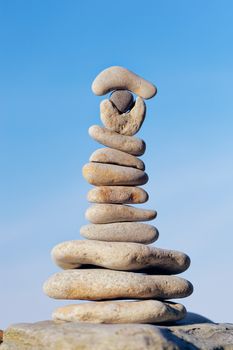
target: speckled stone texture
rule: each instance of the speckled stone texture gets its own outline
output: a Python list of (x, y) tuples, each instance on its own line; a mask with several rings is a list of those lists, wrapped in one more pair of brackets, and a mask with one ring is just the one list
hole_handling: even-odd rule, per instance
[(130, 299), (162, 299), (183, 298), (192, 294), (193, 290), (192, 284), (188, 281), (182, 278), (176, 276), (158, 275), (148, 275), (136, 272), (129, 272), (95, 268), (97, 269), (76, 269), (64, 270), (53, 275), (45, 282), (43, 288), (45, 293), (52, 298), (59, 299), (78, 300), (76, 299), (85, 300)]
[(98, 186), (91, 189), (88, 193), (87, 198), (89, 202), (95, 203), (124, 204), (138, 204), (145, 203), (148, 199), (148, 193), (143, 189), (138, 187), (130, 186)]

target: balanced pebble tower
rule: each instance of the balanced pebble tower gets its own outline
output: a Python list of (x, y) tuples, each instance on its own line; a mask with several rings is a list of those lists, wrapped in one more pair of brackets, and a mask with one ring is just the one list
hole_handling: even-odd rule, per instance
[[(129, 204), (144, 204), (148, 199), (148, 194), (140, 186), (145, 184), (148, 180), (143, 161), (136, 157), (143, 155), (146, 147), (144, 141), (133, 136), (138, 132), (145, 118), (146, 110), (144, 99), (152, 98), (157, 91), (154, 85), (125, 68), (115, 66), (106, 69), (97, 76), (92, 85), (93, 92), (97, 95), (104, 95), (112, 91), (110, 98), (102, 101), (100, 105), (100, 116), (104, 127), (96, 125), (90, 127), (89, 133), (92, 138), (106, 147), (97, 150), (90, 156), (90, 162), (83, 167), (83, 176), (89, 183), (95, 187), (88, 192), (88, 201), (94, 203), (86, 212), (86, 218), (92, 223), (81, 227), (81, 234), (87, 240), (76, 240), (64, 242), (54, 247), (52, 251), (52, 258), (63, 270), (50, 277), (44, 284), (44, 290), (47, 295), (55, 299), (82, 300), (92, 301), (69, 305), (56, 309), (53, 314), (53, 319), (66, 321), (96, 323), (155, 323), (172, 322), (182, 319), (186, 313), (185, 306), (167, 300), (188, 297), (193, 291), (192, 283), (182, 278), (173, 276), (186, 270), (190, 264), (190, 259), (186, 254), (177, 251), (161, 249), (148, 244), (158, 240), (158, 231), (154, 226), (140, 222), (152, 220), (156, 217), (156, 211), (137, 208)], [(136, 102), (132, 93), (137, 95)]]

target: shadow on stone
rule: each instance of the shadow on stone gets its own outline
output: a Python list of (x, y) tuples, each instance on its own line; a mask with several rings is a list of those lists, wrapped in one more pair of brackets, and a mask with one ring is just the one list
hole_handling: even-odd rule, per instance
[(204, 316), (195, 313), (189, 312), (187, 312), (187, 314), (185, 318), (181, 320), (176, 322), (176, 325), (188, 325), (204, 323), (214, 323), (214, 322)]
[(200, 350), (199, 348), (194, 345), (195, 344), (190, 343), (174, 334), (170, 329), (166, 328), (160, 328), (160, 331), (163, 336), (166, 340), (172, 344), (174, 344), (174, 348), (171, 348), (175, 350), (175, 349), (196, 350)]

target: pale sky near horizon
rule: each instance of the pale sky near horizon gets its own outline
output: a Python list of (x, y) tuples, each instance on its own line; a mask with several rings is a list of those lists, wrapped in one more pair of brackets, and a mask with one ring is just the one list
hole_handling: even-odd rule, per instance
[(191, 257), (192, 263), (190, 269), (180, 276), (190, 280), (194, 286), (194, 293), (189, 298), (180, 300), (190, 311), (199, 313), (217, 322), (232, 322), (233, 267), (233, 140), (232, 136), (233, 118), (233, 100), (232, 96), (233, 76), (233, 2), (229, 0), (218, 1), (184, 0), (107, 1), (13, 0), (0, 2), (0, 200), (0, 273), (1, 277), (0, 308), (0, 329), (17, 322), (33, 322), (50, 318), (53, 309), (68, 302), (55, 301), (43, 295), (42, 285), (49, 275), (59, 270), (50, 260), (50, 250), (57, 243), (71, 239), (80, 239), (79, 229), (85, 222), (84, 213), (88, 205), (86, 194), (90, 187), (82, 177), (81, 170), (93, 151), (101, 146), (89, 138), (87, 131), (92, 124), (100, 124), (99, 105), (101, 98), (92, 94), (90, 87), (93, 79), (103, 69), (112, 65), (122, 65), (150, 80), (159, 87), (157, 96), (147, 102), (148, 111), (146, 119), (138, 135), (147, 142), (147, 150), (143, 157), (150, 182), (144, 187), (150, 193), (150, 200), (141, 207), (156, 209), (159, 215), (153, 222), (160, 232), (159, 240), (154, 244), (159, 247), (184, 251)]

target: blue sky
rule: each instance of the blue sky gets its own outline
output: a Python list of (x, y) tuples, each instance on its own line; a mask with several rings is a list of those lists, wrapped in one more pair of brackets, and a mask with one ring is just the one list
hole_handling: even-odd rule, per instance
[(143, 207), (157, 209), (158, 216), (154, 223), (161, 233), (156, 246), (181, 250), (191, 255), (192, 263), (190, 269), (182, 275), (191, 280), (195, 288), (194, 294), (183, 301), (188, 310), (202, 314), (216, 321), (232, 322), (232, 306), (229, 302), (233, 293), (232, 265), (233, 225), (233, 147), (232, 128), (233, 100), (232, 96), (233, 68), (232, 23), (233, 1), (167, 0), (122, 1), (113, 2), (105, 1), (14, 0), (0, 2), (0, 176), (0, 231), (1, 239), (0, 270), (1, 276), (0, 327), (4, 328), (11, 323), (36, 321), (49, 318), (53, 309), (67, 302), (53, 300), (43, 295), (42, 288), (43, 281), (58, 269), (50, 260), (50, 250), (57, 243), (66, 240), (79, 238), (79, 227), (85, 223), (84, 212), (87, 207), (86, 194), (90, 187), (82, 178), (81, 169), (93, 151), (100, 146), (88, 137), (87, 130), (93, 124), (100, 124), (99, 105), (101, 98), (93, 95), (90, 88), (93, 78), (103, 69), (112, 65), (121, 65), (127, 67), (155, 83), (158, 88), (158, 96), (147, 102), (148, 110), (146, 119), (138, 136), (147, 142), (147, 151), (143, 157), (150, 180), (145, 189), (150, 193), (150, 200)]

